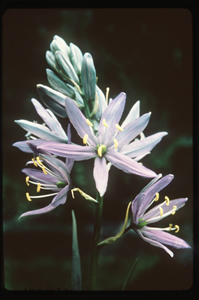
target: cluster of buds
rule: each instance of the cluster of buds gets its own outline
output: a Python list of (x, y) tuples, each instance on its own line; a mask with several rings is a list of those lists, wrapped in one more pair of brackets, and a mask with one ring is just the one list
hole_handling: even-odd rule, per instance
[(50, 45), (50, 49), (46, 53), (46, 59), (51, 69), (46, 68), (47, 78), (51, 88), (40, 84), (36, 86), (41, 99), (52, 111), (61, 117), (65, 117), (67, 116), (65, 108), (65, 96), (69, 97), (75, 101), (77, 105), (83, 112), (86, 117), (90, 119), (93, 124), (95, 129), (97, 130), (101, 116), (106, 106), (106, 101), (104, 93), (99, 88), (96, 83), (97, 79), (93, 59), (90, 53), (86, 53), (83, 55), (80, 49), (72, 43), (68, 45), (60, 36), (55, 35)]

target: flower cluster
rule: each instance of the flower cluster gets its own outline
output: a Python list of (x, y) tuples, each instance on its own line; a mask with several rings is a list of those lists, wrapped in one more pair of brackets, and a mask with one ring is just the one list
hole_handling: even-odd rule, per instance
[[(174, 215), (177, 210), (185, 205), (187, 198), (182, 198), (171, 200), (166, 196), (164, 202), (148, 210), (154, 202), (159, 200), (159, 191), (169, 184), (174, 175), (167, 175), (162, 178), (153, 171), (143, 165), (140, 160), (152, 151), (152, 150), (168, 133), (164, 131), (146, 137), (143, 132), (148, 124), (152, 112), (140, 115), (140, 100), (135, 103), (122, 123), (120, 122), (125, 106), (126, 94), (122, 92), (114, 99), (109, 98), (109, 88), (105, 96), (96, 83), (96, 72), (91, 54), (87, 53), (83, 55), (80, 49), (72, 43), (68, 46), (64, 40), (58, 36), (54, 36), (53, 40), (50, 46), (50, 51), (46, 51), (46, 59), (51, 69), (46, 69), (47, 77), (50, 87), (39, 84), (37, 86), (39, 97), (48, 108), (44, 108), (35, 98), (31, 100), (38, 114), (44, 123), (40, 124), (35, 121), (20, 120), (14, 121), (26, 131), (25, 140), (12, 144), (22, 151), (32, 154), (33, 158), (27, 164), (33, 166), (21, 170), (26, 176), (26, 185), (36, 184), (38, 193), (42, 190), (51, 190), (50, 194), (31, 196), (26, 192), (26, 196), (29, 201), (35, 198), (53, 197), (51, 203), (46, 207), (23, 213), (20, 217), (31, 215), (47, 213), (66, 202), (69, 191), (79, 191), (82, 196), (98, 205), (98, 201), (82, 191), (77, 187), (73, 187), (70, 173), (75, 161), (85, 161), (89, 159), (94, 159), (93, 176), (97, 191), (100, 197), (104, 196), (108, 188), (108, 181), (111, 165), (126, 173), (154, 179), (135, 197), (131, 204), (132, 218), (128, 229), (133, 229), (143, 240), (154, 246), (162, 248), (172, 257), (174, 253), (163, 245), (167, 245), (177, 248), (186, 248), (190, 247), (185, 241), (168, 232), (175, 230), (176, 234), (179, 230), (179, 226), (170, 224), (165, 228), (159, 228), (149, 227), (148, 224), (157, 222), (167, 216)], [(70, 125), (71, 123), (81, 139), (80, 144), (73, 144), (71, 138)], [(110, 238), (99, 244), (110, 244), (123, 234), (127, 226), (128, 214), (126, 214), (124, 230), (115, 238)], [(56, 115), (69, 121), (67, 132), (65, 132)]]

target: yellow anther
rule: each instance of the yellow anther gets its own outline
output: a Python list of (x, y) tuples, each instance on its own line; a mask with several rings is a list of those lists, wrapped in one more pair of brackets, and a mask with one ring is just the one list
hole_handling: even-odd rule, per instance
[(155, 195), (154, 201), (158, 201), (159, 199), (159, 193), (156, 193), (156, 197)]
[(179, 232), (180, 229), (178, 225), (173, 226), (176, 228), (176, 229), (175, 233)]
[(93, 125), (88, 118), (87, 120), (86, 118), (86, 122), (89, 126), (93, 127)]
[(35, 166), (37, 167), (37, 164), (34, 158), (32, 158), (32, 160)]
[(74, 194), (74, 189), (71, 189), (72, 198), (75, 199)]
[(30, 184), (29, 183), (29, 176), (27, 176), (26, 179), (26, 183), (29, 187)]
[(29, 193), (26, 193), (26, 197), (28, 201), (32, 201), (29, 195)]
[(39, 193), (41, 188), (41, 184), (39, 183), (38, 182), (37, 189), (38, 194)]
[(119, 148), (118, 147), (118, 142), (115, 138), (114, 141), (115, 149)]
[(102, 156), (102, 146), (99, 146), (98, 150), (98, 154), (101, 158)]
[(108, 124), (107, 124), (105, 119), (103, 119), (103, 122), (102, 122), (105, 127), (108, 127)]
[(169, 199), (166, 195), (165, 197), (166, 205), (169, 206), (169, 205), (170, 200)]
[(83, 143), (86, 144), (87, 143), (88, 135), (89, 134), (85, 134), (84, 138), (83, 139)]
[(173, 224), (169, 224), (169, 231), (171, 231)]
[(39, 157), (37, 155), (36, 159), (39, 165), (42, 166), (44, 165), (42, 164)]
[(161, 218), (163, 215), (163, 211), (162, 207), (159, 207)]
[(119, 131), (123, 131), (123, 128), (118, 124), (115, 125), (116, 127)]
[(41, 167), (44, 174), (47, 175), (48, 174), (44, 166)]
[(173, 210), (174, 210), (172, 213), (172, 215), (174, 215), (176, 211), (177, 207), (178, 206), (173, 206)]

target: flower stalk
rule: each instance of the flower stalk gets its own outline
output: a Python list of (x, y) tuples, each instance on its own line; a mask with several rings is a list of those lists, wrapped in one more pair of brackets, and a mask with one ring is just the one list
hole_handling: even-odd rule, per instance
[(95, 290), (96, 288), (97, 271), (98, 265), (99, 249), (98, 245), (100, 237), (101, 223), (102, 214), (103, 206), (103, 197), (100, 196), (98, 192), (97, 193), (97, 199), (98, 203), (96, 206), (96, 213), (94, 227), (93, 244), (93, 248), (91, 257), (90, 274), (89, 282), (90, 286), (90, 290)]

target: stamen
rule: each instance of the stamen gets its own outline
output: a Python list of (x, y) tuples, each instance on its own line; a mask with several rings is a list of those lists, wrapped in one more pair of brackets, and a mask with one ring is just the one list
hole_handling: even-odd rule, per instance
[(159, 207), (161, 218), (163, 215), (163, 211), (162, 207)]
[(39, 183), (38, 182), (37, 189), (38, 194), (39, 193), (41, 188), (41, 184)]
[(173, 224), (169, 224), (169, 231), (173, 230), (172, 229)]
[(174, 215), (176, 213), (177, 207), (178, 206), (173, 206), (173, 210), (175, 210), (170, 214)]
[(32, 198), (44, 198), (49, 196), (53, 196), (58, 194), (58, 192), (54, 193), (53, 193), (45, 195), (35, 196), (31, 196), (31, 198), (30, 198), (29, 193), (26, 193), (26, 196), (29, 201), (33, 201), (30, 199)]
[(26, 194), (26, 197), (28, 201), (32, 201), (30, 197), (28, 191)]
[(123, 131), (123, 128), (118, 124), (115, 125), (116, 127), (119, 131)]
[(32, 158), (32, 160), (35, 166), (37, 167), (37, 164), (34, 158)]
[(72, 198), (75, 199), (74, 194), (74, 189), (71, 190)]
[(48, 174), (44, 166), (41, 167), (44, 174), (47, 175)]
[(39, 165), (42, 166), (44, 165), (42, 164), (39, 157), (37, 155), (36, 159)]
[(88, 135), (89, 134), (85, 134), (84, 138), (83, 139), (83, 143), (86, 144), (87, 143)]
[(102, 122), (105, 127), (108, 127), (108, 124), (107, 124), (105, 119), (103, 119), (103, 122)]
[(98, 150), (98, 154), (101, 158), (102, 156), (102, 146), (103, 145), (99, 146)]
[(158, 201), (159, 199), (159, 193), (156, 193), (156, 197), (155, 195), (154, 201)]
[(114, 141), (115, 149), (119, 148), (118, 147), (118, 142), (115, 138)]
[(170, 200), (169, 199), (166, 195), (165, 197), (166, 205), (169, 206), (169, 205)]
[(31, 185), (29, 183), (29, 176), (26, 177), (26, 182), (27, 186)]
[(106, 90), (106, 103), (108, 106), (108, 99), (110, 88), (107, 87)]
[(180, 229), (178, 225), (173, 226), (176, 228), (176, 229), (175, 233), (179, 232)]
[(86, 122), (89, 126), (93, 127), (93, 125), (88, 118), (87, 120), (86, 118)]

